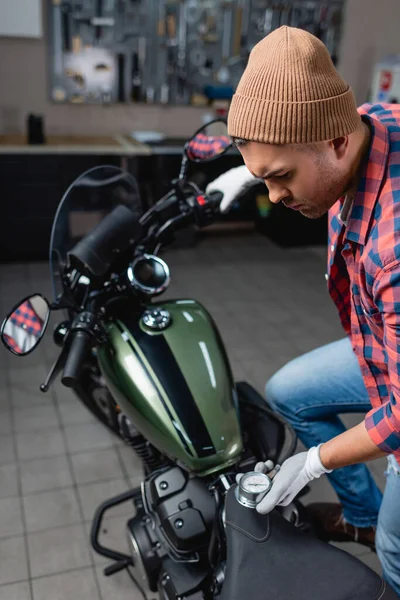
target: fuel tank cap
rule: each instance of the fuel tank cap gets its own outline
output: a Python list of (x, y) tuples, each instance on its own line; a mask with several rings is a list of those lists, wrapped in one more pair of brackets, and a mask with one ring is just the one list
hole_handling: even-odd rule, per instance
[(158, 307), (159, 308), (150, 309), (145, 311), (142, 317), (142, 321), (143, 325), (150, 329), (154, 331), (160, 331), (166, 329), (170, 324), (172, 320), (170, 313), (164, 308)]

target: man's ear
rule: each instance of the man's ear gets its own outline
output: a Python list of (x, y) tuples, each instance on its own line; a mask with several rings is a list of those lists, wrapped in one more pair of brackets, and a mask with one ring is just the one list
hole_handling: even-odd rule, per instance
[(331, 147), (335, 153), (337, 158), (339, 159), (344, 157), (347, 152), (349, 145), (349, 137), (347, 136), (344, 136), (333, 139), (329, 143)]

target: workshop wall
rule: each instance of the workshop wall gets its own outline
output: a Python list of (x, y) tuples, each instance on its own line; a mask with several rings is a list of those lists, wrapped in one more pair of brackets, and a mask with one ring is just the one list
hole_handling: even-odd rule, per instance
[[(47, 21), (44, 17), (44, 38), (40, 40), (0, 38), (0, 133), (20, 133), (25, 131), (25, 119), (29, 112), (44, 114), (47, 133), (94, 134), (104, 135), (130, 131), (136, 129), (156, 129), (167, 134), (186, 137), (201, 123), (205, 108), (182, 107), (114, 105), (108, 106), (55, 105), (49, 99), (46, 37), (47, 31)], [(373, 65), (387, 53), (400, 52), (398, 25), (400, 21), (400, 2), (396, 0), (380, 0), (378, 8), (376, 0), (347, 0), (345, 9), (343, 37), (340, 55), (339, 70), (353, 88), (359, 105), (367, 99)]]

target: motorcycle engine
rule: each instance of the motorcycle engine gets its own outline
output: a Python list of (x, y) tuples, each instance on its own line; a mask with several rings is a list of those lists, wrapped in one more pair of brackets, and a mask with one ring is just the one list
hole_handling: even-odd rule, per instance
[(170, 600), (183, 596), (191, 598), (190, 591), (199, 587), (207, 575), (208, 569), (207, 554), (216, 512), (215, 501), (204, 480), (193, 477), (177, 466), (154, 473), (142, 483), (142, 494), (143, 506), (139, 506), (137, 515), (128, 522), (128, 536), (134, 560), (134, 569), (140, 584), (146, 593), (159, 591), (162, 598)]

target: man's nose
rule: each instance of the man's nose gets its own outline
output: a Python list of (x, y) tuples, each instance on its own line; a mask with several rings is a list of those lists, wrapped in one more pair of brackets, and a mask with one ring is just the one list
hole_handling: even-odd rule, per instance
[(269, 193), (269, 198), (272, 203), (277, 204), (281, 201), (285, 199), (290, 197), (290, 195), (289, 191), (285, 188), (284, 187), (278, 186), (272, 184), (266, 185), (267, 186)]

